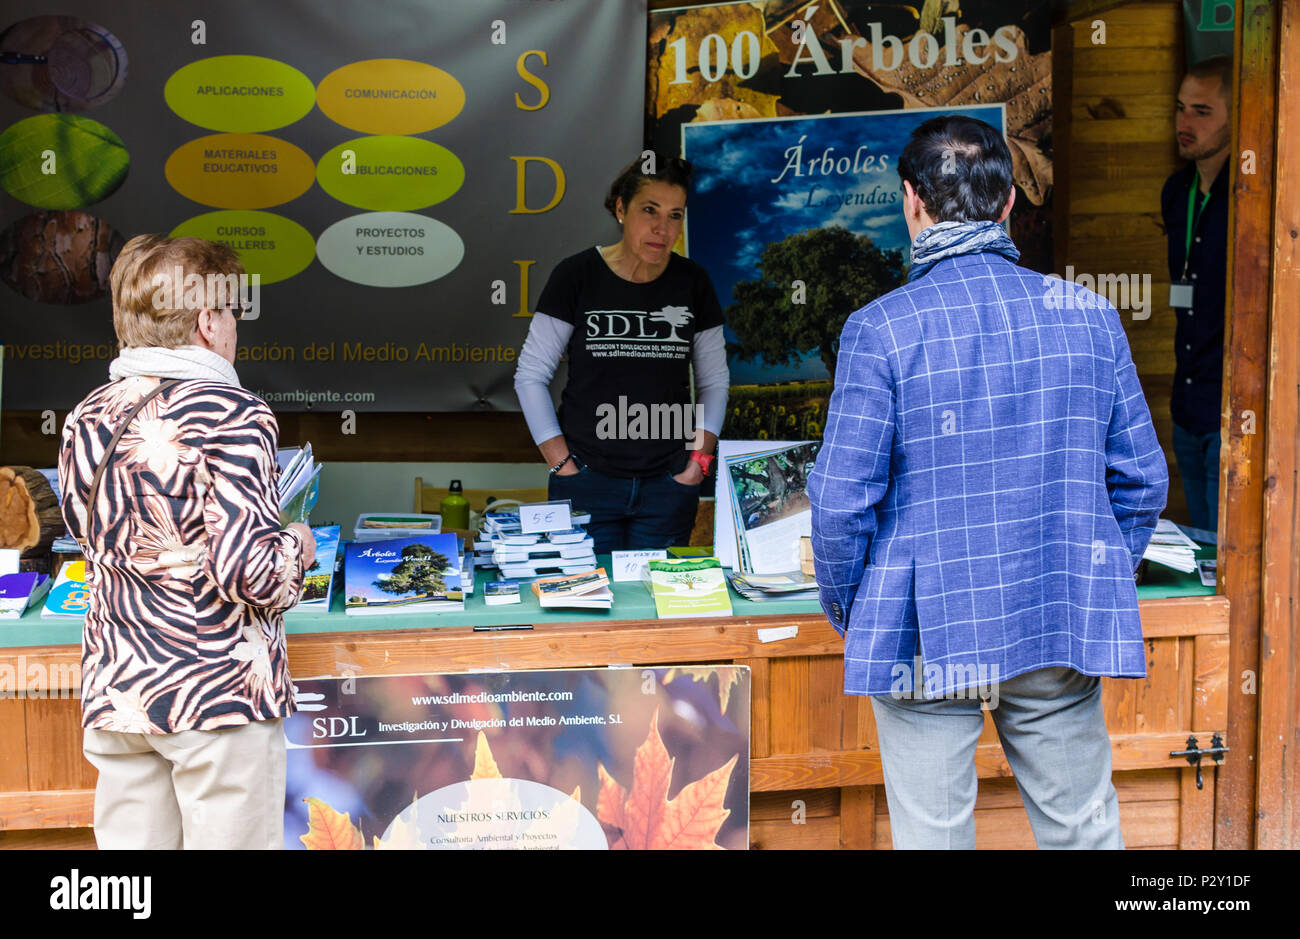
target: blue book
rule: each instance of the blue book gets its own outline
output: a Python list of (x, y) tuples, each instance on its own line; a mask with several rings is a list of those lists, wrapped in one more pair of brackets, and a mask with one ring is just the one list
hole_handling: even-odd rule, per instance
[(385, 540), (349, 543), (345, 549), (345, 613), (355, 615), (373, 615), (394, 613), (459, 611), (464, 609), (464, 594), (461, 578), (461, 564), (456, 535), (448, 533)]
[(18, 618), (47, 592), (51, 584), (50, 575), (29, 572), (0, 575), (0, 618)]
[(305, 574), (303, 590), (298, 603), (286, 612), (290, 614), (309, 612), (328, 612), (332, 595), (341, 529), (339, 525), (311, 527), (316, 544), (315, 561)]

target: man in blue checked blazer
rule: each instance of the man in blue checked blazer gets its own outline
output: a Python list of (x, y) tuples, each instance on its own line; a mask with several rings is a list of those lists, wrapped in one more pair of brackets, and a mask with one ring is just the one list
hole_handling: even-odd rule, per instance
[(1016, 266), (1018, 252), (1001, 226), (1015, 201), (1010, 153), (996, 128), (970, 118), (944, 114), (917, 127), (898, 162), (913, 252), (908, 283), (851, 314), (843, 329), (824, 439), (810, 483), (814, 556), (822, 607), (845, 641), (845, 693), (873, 696), (894, 847), (973, 847), (977, 781), (973, 760), (985, 709), (991, 711), (1040, 847), (1122, 847), (1098, 676), (1143, 677), (1146, 665), (1133, 576), (1167, 497), (1168, 473), (1116, 309), (1092, 291)]

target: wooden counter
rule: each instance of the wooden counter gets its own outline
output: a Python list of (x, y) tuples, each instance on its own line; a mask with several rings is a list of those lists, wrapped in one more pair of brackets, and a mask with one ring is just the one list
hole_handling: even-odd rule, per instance
[[(763, 604), (745, 604), (741, 616), (685, 621), (583, 619), (575, 622), (545, 622), (531, 631), (475, 632), (467, 626), (291, 633), (288, 640), (291, 672), (300, 677), (343, 674), (370, 675), (594, 666), (735, 663), (752, 669), (751, 844), (761, 848), (889, 848), (889, 828), (871, 708), (867, 698), (842, 695), (842, 640), (819, 613), (758, 613)], [(1226, 729), (1228, 600), (1217, 595), (1142, 600), (1140, 604), (1147, 647), (1147, 679), (1102, 681), (1126, 843), (1131, 847), (1211, 847), (1215, 773), (1207, 759), (1200, 791), (1185, 760), (1168, 756), (1194, 734), (1202, 748)], [(94, 771), (80, 754), (79, 701), (73, 696), (79, 669), (79, 647), (63, 645), (0, 647), (0, 671), (8, 665), (12, 674), (49, 676), (44, 697), (0, 698), (0, 847), (91, 846)], [(1033, 847), (1032, 833), (990, 720), (975, 756), (981, 784), (975, 813), (980, 847)], [(760, 627), (798, 625), (796, 637), (765, 643), (757, 637)]]

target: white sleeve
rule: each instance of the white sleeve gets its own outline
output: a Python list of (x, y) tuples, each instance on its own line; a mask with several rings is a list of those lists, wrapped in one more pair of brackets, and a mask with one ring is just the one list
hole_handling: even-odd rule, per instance
[(527, 424), (534, 441), (537, 445), (562, 434), (549, 388), (557, 367), (566, 349), (574, 327), (556, 318), (539, 313), (533, 316), (527, 336), (518, 358), (514, 386)]
[(698, 427), (720, 436), (726, 413), (730, 381), (725, 346), (723, 327), (719, 326), (700, 331), (695, 337), (693, 347), (693, 366), (699, 412)]

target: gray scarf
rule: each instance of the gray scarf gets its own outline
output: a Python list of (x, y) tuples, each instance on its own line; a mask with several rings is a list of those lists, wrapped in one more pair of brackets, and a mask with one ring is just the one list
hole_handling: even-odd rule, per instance
[(120, 349), (119, 356), (110, 363), (109, 372), (112, 380), (138, 376), (184, 379), (199, 379), (223, 382), (240, 387), (240, 382), (233, 365), (220, 355), (203, 347), (190, 345), (176, 348), (156, 347), (128, 347)]
[(925, 229), (917, 235), (911, 246), (911, 264), (907, 279), (909, 283), (923, 276), (941, 260), (955, 256), (985, 252), (1000, 254), (1014, 263), (1018, 260), (1020, 253), (1000, 223), (988, 220), (960, 222), (952, 221), (939, 222)]

